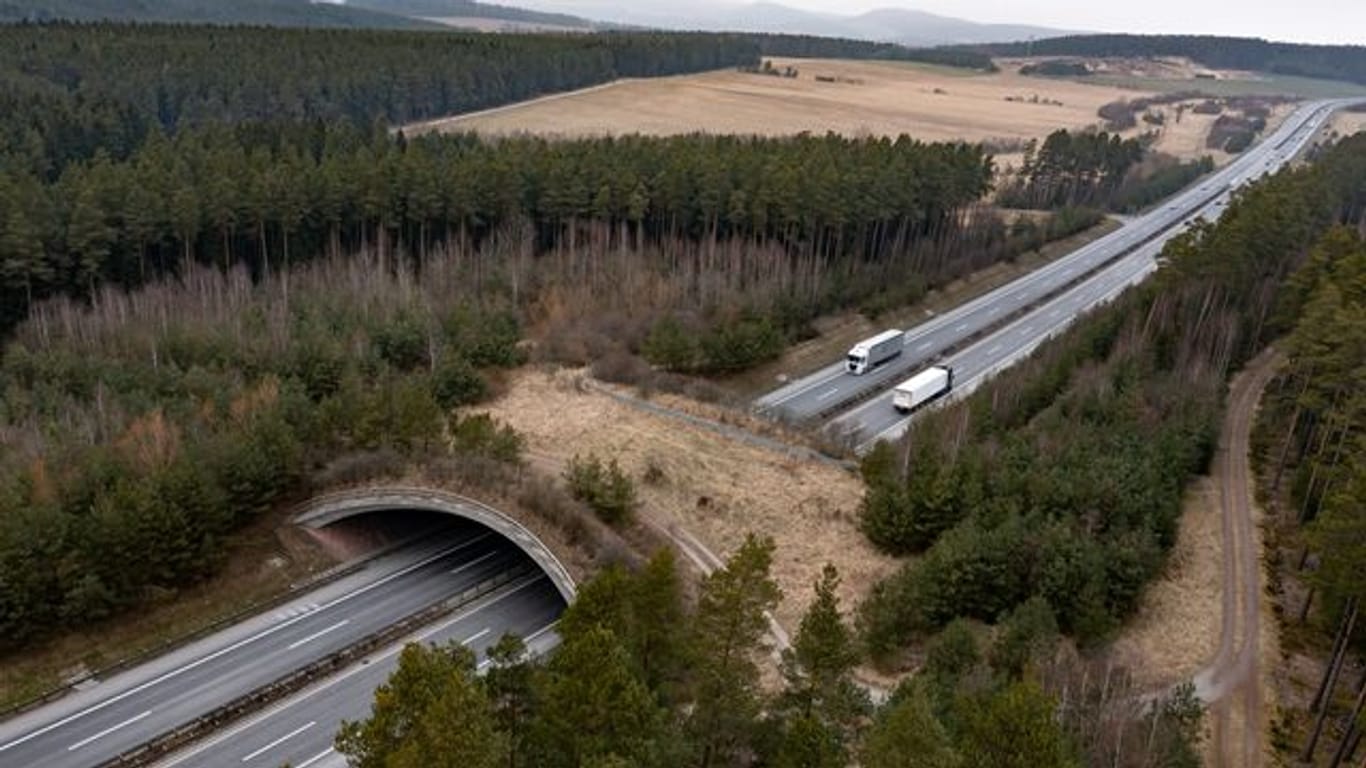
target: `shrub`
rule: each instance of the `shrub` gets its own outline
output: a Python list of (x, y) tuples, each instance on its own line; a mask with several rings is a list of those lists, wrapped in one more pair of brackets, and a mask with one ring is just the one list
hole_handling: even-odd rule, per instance
[(453, 451), (463, 454), (483, 456), (511, 464), (520, 464), (526, 439), (509, 425), (501, 424), (487, 414), (477, 414), (462, 419), (454, 415), (449, 423)]
[(629, 477), (623, 472), (615, 458), (604, 464), (596, 455), (590, 454), (585, 458), (575, 455), (565, 470), (565, 479), (573, 496), (589, 505), (602, 520), (611, 525), (619, 525), (630, 521), (638, 504), (635, 488)]
[(704, 337), (701, 343), (704, 371), (715, 373), (734, 372), (744, 370), (763, 362), (776, 359), (782, 352), (786, 344), (782, 334), (767, 318), (751, 317), (722, 324)]
[(460, 357), (448, 355), (437, 367), (431, 378), (432, 396), (441, 407), (448, 410), (455, 407), (476, 403), (487, 397), (489, 392), (487, 383), (468, 361)]
[(402, 313), (379, 327), (371, 334), (376, 353), (381, 360), (399, 370), (408, 371), (428, 364), (428, 344), (426, 330), (421, 322), (410, 314)]
[(655, 323), (644, 342), (641, 350), (646, 360), (652, 364), (669, 371), (686, 372), (695, 368), (698, 351), (695, 338), (687, 332), (675, 316), (668, 315)]

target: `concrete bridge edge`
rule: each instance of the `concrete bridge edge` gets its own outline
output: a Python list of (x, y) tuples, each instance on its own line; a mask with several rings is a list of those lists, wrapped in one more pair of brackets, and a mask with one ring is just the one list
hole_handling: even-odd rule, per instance
[(456, 494), (436, 489), (404, 486), (388, 486), (355, 489), (318, 495), (301, 504), (290, 516), (290, 522), (309, 528), (321, 528), (346, 518), (383, 509), (396, 508), (427, 510), (454, 515), (475, 521), (506, 537), (530, 556), (548, 575), (566, 602), (572, 602), (577, 588), (568, 571), (554, 553), (527, 528), (508, 515), (484, 503)]

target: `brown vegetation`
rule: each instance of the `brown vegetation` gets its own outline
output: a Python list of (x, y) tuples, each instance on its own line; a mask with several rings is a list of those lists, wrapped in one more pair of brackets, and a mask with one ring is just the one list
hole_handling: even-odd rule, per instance
[(616, 458), (638, 486), (641, 520), (668, 531), (677, 527), (693, 533), (714, 552), (726, 557), (753, 531), (773, 535), (778, 546), (773, 573), (786, 595), (775, 616), (783, 626), (793, 628), (824, 562), (836, 563), (844, 580), (839, 594), (846, 605), (854, 605), (875, 581), (889, 573), (895, 561), (874, 551), (856, 528), (855, 517), (862, 486), (854, 475), (827, 463), (803, 459), (740, 442), (661, 415), (640, 411), (582, 385), (582, 373), (526, 371), (513, 376), (509, 392), (487, 409), (498, 419), (509, 423), (528, 438), (528, 458), (541, 472), (558, 474), (565, 463), (576, 454)]
[(1042, 81), (1013, 73), (969, 74), (956, 70), (900, 63), (823, 60), (773, 59), (775, 68), (797, 66), (797, 78), (762, 78), (734, 71), (647, 80), (624, 80), (610, 86), (551, 101), (530, 102), (490, 112), (426, 123), (420, 128), (498, 134), (532, 133), (565, 137), (627, 133), (670, 134), (697, 132), (776, 135), (832, 131), (848, 135), (908, 135), (925, 140), (993, 140), (1040, 137), (1058, 128), (1083, 128), (1097, 123), (1096, 110), (1105, 103), (1136, 92), (1064, 81)]

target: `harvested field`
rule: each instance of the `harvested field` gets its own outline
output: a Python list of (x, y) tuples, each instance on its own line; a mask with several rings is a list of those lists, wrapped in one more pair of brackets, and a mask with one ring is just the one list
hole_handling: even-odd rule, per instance
[[(529, 458), (539, 469), (556, 474), (576, 454), (615, 458), (636, 482), (644, 520), (662, 528), (683, 527), (723, 558), (733, 551), (748, 532), (771, 535), (778, 545), (773, 572), (786, 595), (775, 616), (786, 630), (794, 632), (820, 568), (828, 561), (837, 565), (843, 577), (841, 596), (847, 611), (866, 595), (872, 584), (895, 569), (897, 562), (876, 552), (856, 529), (856, 509), (863, 490), (855, 474), (832, 464), (797, 457), (740, 442), (668, 417), (640, 410), (582, 385), (582, 372), (526, 370), (513, 375), (508, 393), (486, 410), (527, 436)], [(706, 414), (711, 408), (668, 398), (669, 407)], [(644, 480), (647, 469), (658, 478), (652, 483)]]
[(665, 135), (697, 132), (769, 135), (832, 131), (848, 135), (910, 135), (923, 140), (1011, 140), (1041, 137), (1058, 128), (1081, 128), (1098, 124), (1097, 109), (1108, 102), (1138, 94), (1132, 90), (1026, 77), (1010, 72), (987, 74), (916, 64), (813, 59), (774, 59), (774, 68), (797, 67), (799, 77), (786, 78), (730, 71), (645, 80), (628, 80), (577, 94), (422, 124), (416, 130), (471, 131), (493, 134), (530, 133), (566, 137), (638, 133)]

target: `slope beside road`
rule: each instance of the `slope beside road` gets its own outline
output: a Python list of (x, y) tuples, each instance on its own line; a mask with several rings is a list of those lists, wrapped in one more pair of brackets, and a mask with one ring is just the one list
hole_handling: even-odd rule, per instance
[(356, 574), (145, 664), (0, 724), (0, 765), (30, 768), (75, 768), (97, 765), (330, 654), (472, 586), (529, 561), (512, 543), (469, 523), (379, 559)]
[(1043, 268), (907, 332), (905, 352), (880, 370), (864, 376), (846, 375), (836, 364), (759, 399), (759, 409), (798, 418), (825, 417), (835, 431), (863, 450), (879, 439), (895, 439), (909, 426), (910, 418), (894, 412), (890, 388), (908, 374), (932, 362), (956, 366), (954, 397), (962, 397), (987, 378), (1009, 366), (1072, 323), (1082, 313), (1109, 300), (1153, 271), (1163, 245), (1196, 218), (1218, 218), (1235, 189), (1283, 166), (1306, 145), (1335, 110), (1349, 104), (1351, 100), (1314, 102), (1299, 109), (1276, 132), (1223, 170), (1118, 231)]

